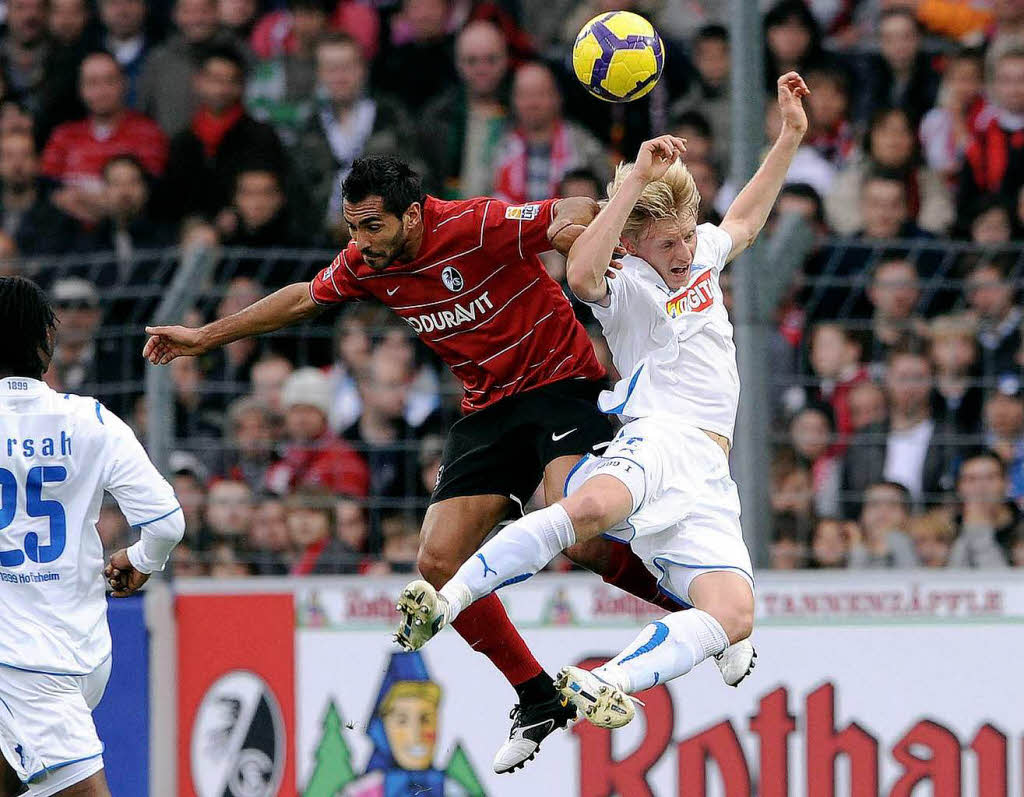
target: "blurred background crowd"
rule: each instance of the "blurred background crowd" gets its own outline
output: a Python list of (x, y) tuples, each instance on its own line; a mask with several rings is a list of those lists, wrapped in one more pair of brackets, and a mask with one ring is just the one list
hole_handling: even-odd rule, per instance
[[(0, 46), (0, 273), (26, 273), (51, 291), (61, 322), (59, 345), (47, 379), (57, 389), (98, 395), (146, 438), (142, 331), (185, 257), (213, 260), (187, 324), (234, 312), (286, 283), (310, 279), (346, 240), (339, 185), (354, 159), (367, 154), (396, 153), (416, 166), (429, 193), (448, 198), (489, 194), (514, 202), (573, 194), (599, 198), (615, 164), (651, 135), (669, 131), (688, 139), (687, 162), (702, 192), (701, 221), (718, 221), (738, 188), (729, 182), (730, 46), (726, 3), (707, 0), (21, 0), (1, 0)], [(779, 302), (771, 323), (774, 425), (772, 567), (1024, 566), (1024, 402), (1021, 289), (1024, 218), (1024, 0), (784, 0), (764, 4), (766, 85), (749, 87), (771, 97), (777, 75), (796, 68), (807, 80), (810, 127), (773, 218), (797, 214), (816, 240)], [(175, 575), (215, 575), (409, 572), (415, 559), (418, 528), (438, 468), (444, 433), (458, 414), (460, 388), (406, 327), (380, 307), (355, 305), (302, 327), (172, 364), (175, 451), (168, 466), (187, 519), (187, 538), (174, 556)], [(571, 77), (567, 54), (583, 22), (608, 9), (632, 9), (652, 19), (666, 41), (666, 74), (649, 96), (622, 106), (593, 101)], [(130, 531), (114, 505), (103, 509), (101, 532), (108, 547), (119, 546)], [(770, 98), (764, 124), (766, 146), (780, 123)], [(564, 263), (554, 254), (544, 261), (555, 279), (564, 279)], [(612, 372), (608, 350), (595, 327), (594, 345)]]

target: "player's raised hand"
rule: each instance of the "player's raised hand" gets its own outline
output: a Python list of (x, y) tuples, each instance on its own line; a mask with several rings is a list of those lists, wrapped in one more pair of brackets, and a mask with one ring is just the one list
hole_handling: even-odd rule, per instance
[(685, 139), (672, 136), (665, 135), (643, 142), (636, 159), (633, 172), (647, 183), (660, 179), (664, 175), (675, 160), (682, 157), (686, 151)]
[(181, 356), (194, 356), (204, 353), (208, 350), (204, 344), (199, 330), (181, 326), (161, 326), (159, 327), (146, 327), (145, 332), (151, 336), (144, 346), (143, 357), (155, 365), (164, 365)]
[(108, 563), (104, 569), (104, 574), (112, 591), (113, 597), (121, 598), (130, 596), (140, 589), (149, 579), (149, 575), (136, 570), (129, 560), (126, 549), (120, 549), (112, 554)]
[(791, 71), (781, 76), (777, 81), (778, 91), (778, 99), (784, 128), (788, 128), (802, 135), (806, 132), (808, 125), (807, 117), (802, 102), (803, 97), (809, 95), (810, 91), (803, 79), (797, 72)]

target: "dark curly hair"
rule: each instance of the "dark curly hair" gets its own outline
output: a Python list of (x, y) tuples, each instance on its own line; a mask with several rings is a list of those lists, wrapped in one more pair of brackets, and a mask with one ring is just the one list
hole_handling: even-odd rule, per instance
[(346, 201), (355, 203), (360, 202), (371, 196), (381, 197), (385, 211), (400, 218), (414, 202), (423, 202), (424, 196), (420, 177), (407, 163), (393, 156), (372, 156), (358, 159), (354, 161), (350, 172), (343, 181), (342, 192)]
[(56, 330), (57, 319), (47, 295), (34, 281), (18, 276), (0, 277), (0, 338), (3, 342), (0, 352), (0, 376), (20, 376), (40, 379), (47, 368), (52, 354), (52, 332)]

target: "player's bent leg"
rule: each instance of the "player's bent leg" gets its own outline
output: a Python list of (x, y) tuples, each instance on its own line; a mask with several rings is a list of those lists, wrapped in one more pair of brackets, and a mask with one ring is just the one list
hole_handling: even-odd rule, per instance
[(479, 548), (481, 543), (494, 527), (506, 517), (511, 504), (509, 497), (498, 495), (457, 496), (433, 504), (428, 507), (421, 530), (421, 538), (417, 561), (418, 570), (426, 581), (439, 588), (449, 580), (463, 563)]
[[(81, 781), (60, 791), (54, 792), (55, 797), (112, 797), (106, 781), (104, 771), (101, 770)], [(34, 797), (34, 792), (30, 791), (27, 797)]]
[(753, 631), (754, 609), (754, 598), (752, 588), (746, 578), (733, 571), (723, 570), (705, 572), (695, 577), (691, 582), (689, 588), (689, 595), (693, 605), (711, 615), (719, 622), (729, 638), (730, 645), (748, 638)]

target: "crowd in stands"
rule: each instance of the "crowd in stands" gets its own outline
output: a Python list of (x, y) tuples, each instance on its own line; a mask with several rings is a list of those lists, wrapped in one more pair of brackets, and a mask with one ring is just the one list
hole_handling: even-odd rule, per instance
[[(358, 156), (397, 153), (419, 170), (429, 193), (446, 198), (493, 195), (512, 202), (572, 195), (599, 197), (616, 164), (653, 133), (672, 132), (688, 139), (686, 160), (702, 194), (700, 221), (718, 221), (737, 190), (729, 181), (730, 44), (726, 3), (701, 0), (82, 0), (4, 0), (0, 13), (0, 272), (31, 275), (50, 291), (60, 316), (60, 339), (47, 380), (61, 390), (95, 393), (145, 435), (141, 333), (185, 254), (202, 250), (219, 260), (201, 303), (183, 321), (196, 323), (236, 311), (288, 282), (307, 280), (346, 239), (340, 182)], [(772, 320), (775, 426), (772, 567), (1024, 566), (1024, 362), (1022, 297), (1024, 217), (1024, 1), (1008, 0), (783, 0), (764, 3), (765, 81), (765, 145), (780, 125), (772, 94), (778, 74), (797, 68), (810, 86), (808, 130), (775, 213), (801, 215), (817, 240)], [(380, 308), (353, 306), (315, 325), (173, 363), (175, 453), (170, 466), (188, 527), (172, 568), (179, 575), (408, 572), (414, 565), (419, 522), (438, 469), (444, 433), (458, 413), (459, 387), (401, 323)], [(595, 101), (573, 80), (567, 56), (579, 27), (596, 13), (629, 8), (650, 17), (666, 41), (666, 73), (649, 96), (623, 106)], [(104, 508), (100, 530), (108, 547), (131, 533), (114, 506)], [(545, 259), (553, 278), (564, 279), (564, 261)], [(594, 330), (597, 352), (613, 372), (607, 347)]]

